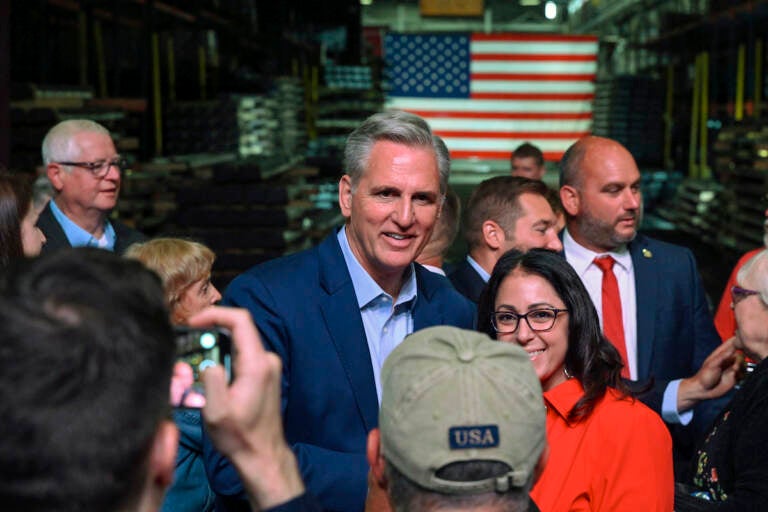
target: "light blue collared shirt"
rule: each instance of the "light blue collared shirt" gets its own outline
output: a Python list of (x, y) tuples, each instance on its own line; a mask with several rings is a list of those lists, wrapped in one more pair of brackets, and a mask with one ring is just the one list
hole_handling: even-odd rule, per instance
[(379, 405), (381, 404), (381, 369), (387, 356), (407, 335), (413, 332), (414, 325), (412, 311), (417, 299), (417, 286), (413, 264), (406, 270), (407, 276), (394, 303), (392, 297), (383, 290), (365, 270), (352, 252), (346, 234), (346, 226), (336, 234), (346, 265), (351, 277), (363, 323), (370, 355)]
[(478, 273), (485, 283), (489, 282), (490, 274), (483, 269), (469, 254), (466, 258), (472, 268)]
[(99, 239), (94, 238), (92, 234), (83, 229), (66, 216), (59, 208), (54, 200), (50, 201), (52, 213), (62, 228), (69, 242), (72, 247), (81, 247), (85, 246), (101, 248), (106, 250), (113, 251), (116, 239), (115, 231), (109, 220), (105, 220), (104, 232)]

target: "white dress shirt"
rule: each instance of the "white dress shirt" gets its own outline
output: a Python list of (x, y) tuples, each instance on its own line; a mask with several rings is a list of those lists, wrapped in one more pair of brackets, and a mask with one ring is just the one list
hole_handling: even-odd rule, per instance
[[(630, 377), (633, 381), (638, 379), (637, 354), (637, 308), (634, 271), (631, 256), (625, 245), (614, 251), (603, 253), (596, 253), (578, 244), (565, 228), (563, 236), (563, 246), (566, 258), (583, 282), (597, 311), (602, 327), (602, 270), (593, 263), (596, 256), (610, 255), (616, 262), (613, 268), (618, 284), (622, 310), (622, 315)], [(677, 409), (677, 397), (680, 380), (670, 381), (664, 392), (662, 406), (662, 417), (666, 422), (686, 425), (694, 418), (692, 409), (681, 414)]]

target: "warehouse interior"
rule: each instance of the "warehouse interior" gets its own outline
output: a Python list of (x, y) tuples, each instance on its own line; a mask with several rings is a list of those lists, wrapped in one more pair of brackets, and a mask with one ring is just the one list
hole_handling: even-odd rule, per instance
[[(534, 49), (537, 41), (563, 37), (595, 41), (595, 70), (590, 77), (588, 132), (617, 139), (633, 153), (642, 171), (646, 230), (658, 237), (687, 245), (695, 252), (710, 300), (717, 301), (730, 269), (741, 254), (762, 244), (768, 187), (768, 130), (765, 126), (766, 64), (764, 36), (768, 27), (768, 0), (287, 0), (0, 0), (0, 165), (17, 172), (40, 173), (40, 144), (47, 129), (62, 119), (87, 117), (110, 128), (120, 153), (128, 159), (116, 216), (149, 235), (178, 235), (202, 240), (217, 252), (214, 280), (221, 286), (253, 264), (312, 245), (342, 220), (335, 201), (345, 136), (363, 119), (391, 102), (391, 62), (387, 62), (387, 37), (405, 34), (524, 34)], [(498, 155), (491, 157), (455, 156), (451, 183), (463, 197), (483, 178), (509, 172), (509, 160)], [(548, 161), (547, 183), (557, 186), (556, 156)], [(458, 241), (448, 258), (461, 257), (462, 245)], [(517, 140), (507, 140), (510, 152)]]

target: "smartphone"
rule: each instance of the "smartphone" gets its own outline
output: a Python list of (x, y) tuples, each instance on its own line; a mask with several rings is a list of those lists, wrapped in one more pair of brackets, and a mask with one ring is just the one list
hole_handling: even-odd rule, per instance
[(232, 360), (231, 339), (227, 330), (219, 327), (199, 328), (194, 328), (186, 326), (174, 326), (176, 338), (177, 350), (177, 360), (188, 364), (192, 370), (194, 382), (193, 386), (197, 390), (202, 390), (202, 385), (200, 379), (201, 374), (204, 369), (215, 364), (219, 364), (224, 367), (228, 381), (232, 380)]

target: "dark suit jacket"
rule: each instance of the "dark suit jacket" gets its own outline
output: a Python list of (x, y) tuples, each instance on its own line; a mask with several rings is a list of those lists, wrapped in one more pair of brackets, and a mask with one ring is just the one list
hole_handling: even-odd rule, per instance
[[(639, 383), (654, 382), (650, 391), (640, 395), (641, 400), (660, 414), (664, 391), (670, 381), (694, 375), (708, 355), (720, 344), (720, 339), (715, 329), (702, 283), (693, 254), (686, 248), (660, 241), (639, 234), (628, 246), (632, 259), (635, 279), (637, 315), (637, 357)], [(721, 399), (702, 402), (694, 410), (694, 421), (686, 429), (679, 425), (670, 425), (675, 441), (675, 449), (682, 448), (682, 442), (692, 449), (695, 436), (703, 433), (727, 401), (727, 396)]]
[[(327, 510), (358, 511), (363, 509), (367, 489), (366, 480), (368, 468), (365, 455), (367, 433), (378, 425), (378, 403), (369, 351), (364, 328), (351, 279), (337, 239), (337, 233), (333, 233), (315, 248), (256, 266), (234, 280), (224, 294), (224, 304), (248, 308), (267, 348), (277, 353), (283, 361), (282, 397), (286, 439), (295, 451), (301, 472), (309, 492), (316, 496)], [(472, 330), (474, 325), (475, 307), (456, 292), (445, 278), (415, 264), (418, 292), (413, 311), (414, 330), (436, 325), (452, 325)], [(232, 467), (206, 442), (206, 467), (214, 491), (225, 496), (241, 495), (242, 487)]]
[[(40, 214), (37, 225), (46, 237), (46, 242), (42, 247), (41, 254), (45, 254), (63, 248), (72, 247), (63, 229), (54, 216), (49, 202)], [(114, 229), (116, 237), (114, 249), (114, 253), (122, 255), (129, 246), (134, 243), (146, 240), (146, 236), (139, 232), (114, 219), (109, 219)]]
[(459, 263), (455, 267), (447, 276), (457, 291), (470, 300), (477, 304), (484, 288), (486, 284), (483, 279), (465, 258)]

